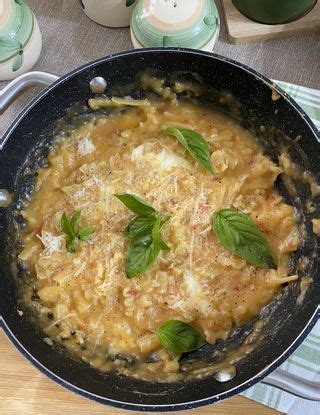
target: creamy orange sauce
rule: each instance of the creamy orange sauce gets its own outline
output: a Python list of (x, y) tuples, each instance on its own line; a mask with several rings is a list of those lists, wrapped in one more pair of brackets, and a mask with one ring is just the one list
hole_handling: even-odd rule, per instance
[[(178, 319), (190, 324), (212, 344), (219, 339), (226, 339), (232, 328), (243, 324), (258, 314), (263, 306), (270, 302), (283, 283), (296, 278), (288, 276), (288, 255), (298, 247), (298, 236), (292, 207), (285, 204), (273, 185), (281, 169), (265, 156), (255, 139), (240, 127), (216, 112), (190, 103), (157, 101), (108, 116), (102, 116), (86, 124), (61, 141), (49, 155), (49, 167), (39, 170), (34, 194), (26, 210), (22, 213), (27, 222), (27, 230), (23, 236), (24, 248), (20, 256), (32, 272), (35, 291), (40, 298), (35, 303), (26, 287), (24, 300), (35, 308), (41, 328), (55, 341), (62, 344), (73, 353), (103, 371), (114, 369), (136, 377), (155, 380), (180, 380), (179, 356), (162, 348), (155, 334), (156, 328), (167, 319)], [(162, 235), (171, 249), (162, 252), (154, 265), (142, 277), (129, 280), (123, 267), (129, 240), (122, 233), (134, 215), (113, 195), (118, 192), (134, 193), (145, 199), (159, 212), (170, 215), (170, 220), (164, 225)], [(250, 215), (269, 241), (278, 264), (278, 270), (259, 269), (229, 252), (219, 244), (211, 228), (212, 215), (220, 208), (237, 208)], [(211, 175), (196, 162), (177, 140), (159, 132), (166, 125), (190, 128), (202, 133), (208, 143), (215, 175)], [(68, 253), (60, 226), (61, 216), (65, 211), (69, 217), (80, 207), (82, 211), (79, 225), (92, 227), (96, 230), (87, 243), (78, 245), (74, 253)], [(130, 370), (119, 356), (126, 356), (139, 362)], [(156, 363), (145, 363), (144, 358), (152, 353)]]

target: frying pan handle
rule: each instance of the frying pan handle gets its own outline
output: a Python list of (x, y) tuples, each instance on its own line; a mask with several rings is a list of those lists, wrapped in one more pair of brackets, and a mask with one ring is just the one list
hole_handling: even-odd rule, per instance
[(277, 369), (261, 381), (264, 383), (273, 386), (300, 397), (309, 400), (316, 401), (320, 401), (320, 383), (316, 381), (309, 381), (291, 373), (286, 372), (281, 369)]
[(12, 81), (4, 88), (0, 92), (0, 115), (4, 112), (17, 97), (27, 89), (31, 87), (42, 85), (47, 86), (51, 84), (56, 81), (59, 77), (53, 74), (38, 71), (34, 71), (23, 74)]

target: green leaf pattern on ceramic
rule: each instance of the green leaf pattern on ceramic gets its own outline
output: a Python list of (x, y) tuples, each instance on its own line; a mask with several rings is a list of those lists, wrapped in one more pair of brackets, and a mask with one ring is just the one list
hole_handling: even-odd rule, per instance
[(13, 62), (12, 68), (13, 72), (15, 72), (20, 69), (21, 65), (22, 67), (23, 59), (23, 51), (21, 50), (17, 56), (15, 58)]
[(18, 40), (10, 38), (11, 37), (0, 37), (0, 51), (3, 52), (5, 51), (10, 53), (14, 52), (15, 53), (22, 48), (22, 45)]
[(179, 46), (176, 40), (172, 37), (168, 36), (164, 36), (163, 39), (163, 46), (166, 47), (177, 47)]
[[(14, 72), (20, 69), (23, 63), (23, 49), (27, 44), (33, 32), (34, 24), (34, 18), (32, 13), (28, 6), (24, 2), (23, 0), (16, 0), (10, 3), (7, 17), (0, 26), (0, 64), (6, 62), (11, 59), (13, 59), (12, 66), (13, 73)], [(7, 36), (9, 32), (11, 36)]]
[(135, 0), (126, 0), (126, 7), (130, 7), (133, 3), (134, 5)]
[(216, 16), (212, 14), (209, 14), (203, 18), (204, 22), (207, 26), (211, 28), (217, 26), (218, 24), (218, 20)]

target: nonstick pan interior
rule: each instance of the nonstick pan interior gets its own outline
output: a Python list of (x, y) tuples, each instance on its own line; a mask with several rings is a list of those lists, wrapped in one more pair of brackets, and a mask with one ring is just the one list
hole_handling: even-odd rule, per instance
[[(318, 270), (319, 250), (316, 239), (311, 230), (311, 218), (319, 216), (319, 210), (309, 214), (306, 204), (310, 198), (310, 187), (298, 180), (292, 184), (297, 188), (299, 198), (288, 191), (281, 179), (277, 185), (287, 202), (294, 205), (299, 215), (300, 224), (306, 228), (306, 237), (301, 247), (292, 259), (292, 272), (297, 271), (302, 257), (307, 257), (305, 269), (299, 269), (299, 275), (311, 276), (313, 280), (306, 292), (304, 300), (297, 305), (300, 288), (299, 282), (287, 286), (263, 313), (265, 324), (261, 330), (259, 345), (235, 364), (238, 374), (227, 383), (219, 383), (211, 376), (205, 379), (173, 384), (145, 382), (113, 374), (102, 374), (82, 362), (75, 360), (57, 347), (51, 347), (42, 340), (43, 336), (26, 315), (21, 316), (17, 313), (18, 299), (12, 256), (16, 249), (15, 209), (20, 196), (33, 181), (35, 168), (46, 153), (46, 147), (38, 144), (52, 140), (53, 131), (57, 131), (57, 120), (65, 118), (69, 108), (80, 102), (76, 107), (80, 115), (84, 111), (83, 105), (90, 96), (89, 81), (96, 76), (104, 76), (110, 89), (122, 87), (136, 82), (136, 75), (148, 69), (168, 78), (173, 73), (185, 73), (188, 78), (192, 72), (200, 76), (203, 83), (218, 92), (206, 97), (212, 104), (236, 117), (243, 126), (254, 132), (263, 143), (267, 153), (276, 161), (282, 146), (287, 145), (292, 158), (303, 170), (308, 171), (317, 179), (320, 163), (319, 139), (307, 116), (287, 97), (280, 94), (278, 99), (272, 100), (272, 89), (269, 81), (241, 65), (220, 57), (200, 52), (172, 49), (157, 49), (126, 52), (107, 57), (87, 65), (62, 78), (28, 106), (18, 118), (3, 139), (5, 143), (0, 153), (0, 188), (4, 188), (15, 194), (15, 202), (10, 209), (0, 210), (0, 273), (1, 316), (4, 328), (18, 348), (41, 370), (66, 387), (101, 402), (130, 409), (152, 411), (185, 409), (210, 403), (234, 395), (259, 380), (262, 375), (273, 369), (290, 354), (302, 340), (315, 322), (320, 289)], [(216, 361), (221, 353), (242, 347), (255, 322), (251, 322), (244, 328), (235, 330), (231, 338), (214, 346), (206, 346), (199, 351), (187, 355), (184, 359), (186, 365), (192, 360), (196, 359), (206, 365)], [(27, 154), (32, 161), (27, 171), (25, 163)], [(314, 201), (315, 206), (320, 204), (317, 196)]]

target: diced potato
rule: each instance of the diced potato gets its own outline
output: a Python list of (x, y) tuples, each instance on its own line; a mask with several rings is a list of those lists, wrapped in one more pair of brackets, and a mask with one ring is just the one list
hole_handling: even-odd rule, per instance
[(25, 248), (23, 250), (19, 255), (19, 259), (23, 261), (26, 261), (32, 257), (36, 252), (40, 250), (39, 244), (33, 244), (29, 245)]
[(141, 352), (143, 353), (147, 353), (152, 351), (156, 349), (160, 346), (159, 340), (158, 340), (156, 335), (154, 334), (148, 334), (138, 339), (137, 342)]
[(47, 287), (44, 287), (40, 289), (39, 288), (38, 294), (42, 301), (47, 302), (56, 302), (58, 299), (60, 292), (60, 287), (58, 286), (51, 286)]

